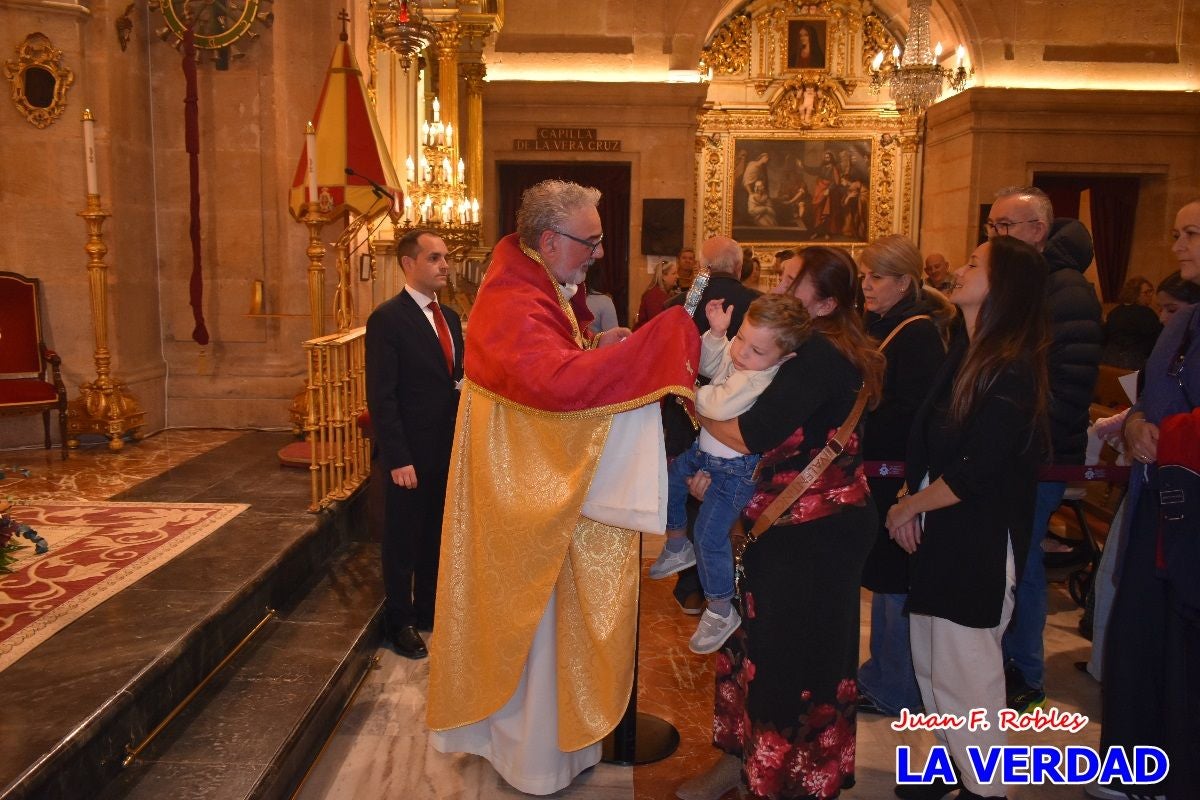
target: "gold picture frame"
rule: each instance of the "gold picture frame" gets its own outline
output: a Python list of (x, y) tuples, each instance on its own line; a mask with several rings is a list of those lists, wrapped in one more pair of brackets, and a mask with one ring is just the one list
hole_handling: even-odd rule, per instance
[(62, 63), (63, 52), (54, 47), (49, 38), (39, 32), (30, 33), (16, 48), (16, 57), (5, 62), (5, 73), (12, 87), (12, 100), (22, 115), (37, 128), (43, 129), (54, 123), (65, 112), (67, 92), (74, 80), (74, 73)]
[(780, 49), (781, 60), (780, 73), (793, 73), (808, 70), (829, 70), (829, 30), (828, 19), (823, 17), (788, 17), (783, 30), (783, 45)]

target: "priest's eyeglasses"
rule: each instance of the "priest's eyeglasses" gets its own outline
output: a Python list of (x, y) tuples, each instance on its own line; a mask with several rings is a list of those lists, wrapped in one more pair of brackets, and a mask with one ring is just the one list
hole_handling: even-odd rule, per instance
[(579, 244), (590, 248), (592, 257), (596, 251), (602, 244), (604, 237), (603, 233), (594, 241), (577, 237), (568, 233), (555, 229), (551, 229), (556, 233), (565, 237)]

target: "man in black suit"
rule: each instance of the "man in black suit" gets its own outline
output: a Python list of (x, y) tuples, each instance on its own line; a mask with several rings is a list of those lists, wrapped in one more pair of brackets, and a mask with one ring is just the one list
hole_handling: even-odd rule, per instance
[[(710, 326), (703, 310), (710, 300), (719, 298), (724, 299), (726, 307), (732, 306), (732, 317), (727, 337), (731, 339), (736, 335), (747, 308), (761, 293), (740, 283), (743, 253), (739, 244), (729, 237), (717, 236), (703, 241), (699, 263), (710, 271), (710, 280), (702, 295), (694, 321), (702, 336)], [(669, 400), (664, 403), (663, 414), (667, 456), (671, 458), (686, 450), (697, 434), (690, 421), (677, 403)], [(689, 567), (679, 573), (673, 595), (685, 614), (700, 615), (704, 609), (704, 599), (696, 567)], [(693, 498), (688, 499), (689, 538), (699, 504)], [(664, 308), (683, 304), (686, 298), (682, 293), (666, 301)]]
[(412, 230), (397, 241), (397, 253), (407, 282), (403, 290), (374, 310), (366, 324), (367, 397), (373, 432), (373, 455), (377, 475), (386, 480), (386, 509), (382, 549), (386, 633), (399, 654), (415, 659), (426, 658), (427, 649), (417, 629), (432, 630), (444, 501), (463, 366), (463, 336), (458, 314), (436, 303), (437, 291), (446, 286), (449, 271), (447, 247), (441, 238), (427, 231)]

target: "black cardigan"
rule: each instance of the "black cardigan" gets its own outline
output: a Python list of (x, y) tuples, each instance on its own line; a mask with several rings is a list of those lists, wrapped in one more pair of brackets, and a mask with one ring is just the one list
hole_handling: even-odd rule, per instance
[(1032, 367), (1025, 361), (1012, 362), (998, 377), (965, 424), (958, 429), (946, 418), (952, 386), (967, 351), (966, 336), (956, 338), (931, 392), (915, 419), (909, 444), (905, 481), (914, 493), (927, 472), (931, 483), (942, 477), (961, 502), (925, 514), (922, 539), (912, 559), (908, 611), (940, 617), (967, 627), (988, 628), (999, 625), (1005, 589), (1007, 542), (1010, 534), (1018, 573), (1024, 563), (1030, 542), (1040, 447), (1035, 440), (1035, 382)]
[[(919, 320), (906, 326), (893, 338), (884, 351), (886, 359), (882, 399), (879, 406), (865, 417), (864, 459), (872, 461), (904, 461), (912, 423), (945, 359), (945, 347), (933, 320)], [(900, 594), (908, 590), (908, 555), (890, 539), (883, 522), (903, 483), (902, 478), (869, 478), (868, 483), (880, 516), (880, 525), (876, 541), (864, 568), (862, 585), (874, 592)], [(931, 312), (924, 303), (906, 297), (882, 316), (868, 312), (864, 319), (869, 334), (881, 343), (904, 319)]]

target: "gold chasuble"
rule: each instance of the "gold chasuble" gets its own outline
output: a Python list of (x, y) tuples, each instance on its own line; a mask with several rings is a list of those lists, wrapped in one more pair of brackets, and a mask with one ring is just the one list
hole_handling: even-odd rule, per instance
[(428, 698), (428, 725), (437, 732), (481, 722), (501, 709), (517, 689), (536, 630), (554, 593), (557, 667), (558, 748), (572, 752), (597, 742), (615, 727), (626, 707), (632, 686), (640, 556), (638, 531), (597, 521), (583, 515), (603, 453), (608, 467), (620, 465), (621, 451), (605, 453), (615, 415), (652, 404), (669, 393), (692, 399), (700, 343), (694, 323), (681, 308), (662, 313), (625, 341), (598, 349), (584, 332), (589, 318), (582, 291), (568, 299), (538, 257), (510, 235), (499, 243), (469, 320), (463, 384), (445, 509)]

